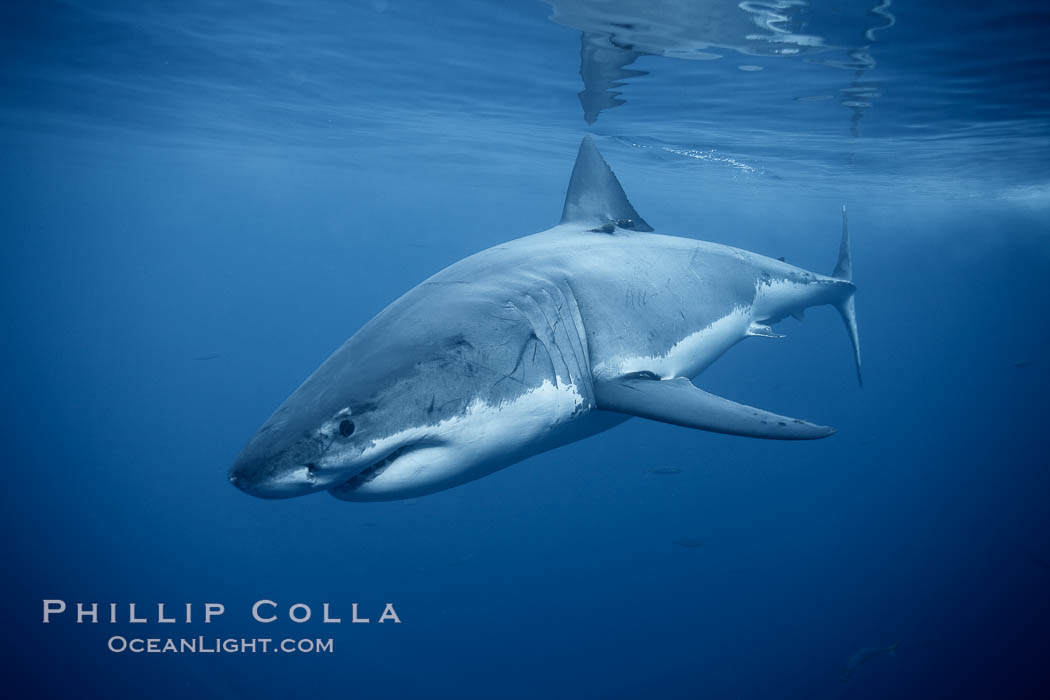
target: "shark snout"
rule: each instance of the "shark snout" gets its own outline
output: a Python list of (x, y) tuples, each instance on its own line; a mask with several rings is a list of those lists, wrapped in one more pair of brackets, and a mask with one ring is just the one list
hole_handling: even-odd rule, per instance
[(267, 450), (254, 439), (239, 455), (229, 470), (228, 479), (231, 484), (252, 496), (271, 499), (288, 498), (303, 495), (331, 487), (334, 482), (332, 476), (318, 467), (318, 461), (324, 452), (313, 440), (302, 440), (282, 449)]
[(261, 498), (288, 498), (308, 493), (314, 490), (310, 464), (296, 465), (286, 465), (277, 460), (278, 464), (273, 464), (271, 460), (255, 458), (242, 454), (234, 463), (227, 474), (230, 483), (246, 493)]

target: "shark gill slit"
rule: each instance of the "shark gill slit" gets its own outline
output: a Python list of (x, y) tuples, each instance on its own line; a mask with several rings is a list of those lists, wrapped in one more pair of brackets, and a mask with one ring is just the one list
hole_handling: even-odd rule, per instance
[(556, 306), (561, 322), (561, 327), (573, 354), (578, 375), (578, 381), (584, 381), (590, 373), (589, 356), (583, 344), (583, 340), (580, 335), (582, 324), (577, 319), (578, 310), (572, 306), (565, 292), (557, 283), (552, 289), (557, 293), (557, 302)]
[[(576, 344), (582, 345), (582, 340), (577, 334), (575, 345), (569, 329), (579, 330), (574, 318), (570, 324), (562, 312), (566, 305), (557, 306), (554, 294), (545, 286), (541, 289), (550, 303), (551, 316), (555, 316), (555, 324), (551, 323), (550, 317), (540, 302), (530, 294), (525, 295), (535, 304), (539, 316), (530, 320), (538, 336), (541, 336), (536, 326), (541, 317), (545, 331), (544, 335), (549, 339), (549, 343), (544, 343), (553, 364), (554, 360), (550, 345), (554, 345), (565, 371), (565, 380), (567, 384), (575, 386), (588, 407), (594, 405), (594, 395), (590, 364), (580, 365), (580, 354), (576, 349)], [(573, 363), (569, 361), (562, 347), (563, 343), (568, 343)], [(558, 333), (559, 327), (564, 340), (560, 339)], [(556, 368), (555, 381), (558, 373)]]
[(571, 282), (568, 278), (564, 278), (559, 282), (565, 286), (563, 292), (568, 302), (579, 343), (584, 356), (584, 365), (586, 369), (588, 378), (591, 378), (591, 361), (590, 342), (586, 332), (582, 316), (576, 296)]
[[(542, 305), (540, 305), (540, 312), (544, 317), (551, 331), (551, 336), (565, 367), (567, 384), (576, 385), (580, 374), (579, 357), (569, 335), (565, 319), (561, 312), (561, 307), (549, 288), (544, 287), (540, 290), (546, 298), (554, 319), (553, 323)], [(574, 362), (570, 363), (562, 346), (567, 343)], [(564, 336), (566, 343), (560, 342), (559, 333)]]

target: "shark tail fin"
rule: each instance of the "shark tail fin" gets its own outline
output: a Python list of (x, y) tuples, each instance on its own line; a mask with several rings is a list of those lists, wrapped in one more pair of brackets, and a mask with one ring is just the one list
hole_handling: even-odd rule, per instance
[(582, 140), (570, 179), (560, 224), (572, 223), (590, 225), (610, 233), (617, 228), (636, 231), (649, 232), (654, 231), (638, 214), (628, 200), (624, 190), (611, 169), (599, 152), (591, 138), (588, 134)]
[[(849, 335), (854, 354), (858, 383), (863, 387), (862, 371), (859, 338), (854, 299), (855, 287), (851, 287), (848, 294), (834, 304), (843, 320)], [(836, 279), (852, 282), (852, 270), (851, 249), (846, 208), (843, 204), (842, 211), (842, 234), (838, 259), (831, 276)]]

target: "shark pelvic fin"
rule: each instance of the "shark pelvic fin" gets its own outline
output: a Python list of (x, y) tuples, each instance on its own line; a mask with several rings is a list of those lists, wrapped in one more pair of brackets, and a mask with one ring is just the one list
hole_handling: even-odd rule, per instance
[(701, 390), (685, 378), (662, 380), (647, 372), (640, 372), (594, 384), (598, 408), (683, 426), (720, 433), (768, 439), (795, 440), (817, 439), (829, 436), (835, 432), (833, 428), (775, 414), (754, 407), (743, 405)]
[[(858, 383), (863, 386), (861, 358), (860, 352), (858, 328), (855, 310), (854, 291), (850, 291), (847, 296), (834, 304), (843, 320), (849, 335), (854, 355)], [(843, 204), (842, 211), (842, 235), (837, 263), (831, 275), (834, 278), (847, 281), (852, 281), (852, 270), (851, 249), (846, 208)]]
[(591, 225), (610, 234), (617, 228), (646, 232), (654, 231), (638, 214), (628, 200), (624, 191), (613, 172), (599, 152), (590, 136), (583, 136), (568, 187), (561, 220), (562, 224), (570, 223)]

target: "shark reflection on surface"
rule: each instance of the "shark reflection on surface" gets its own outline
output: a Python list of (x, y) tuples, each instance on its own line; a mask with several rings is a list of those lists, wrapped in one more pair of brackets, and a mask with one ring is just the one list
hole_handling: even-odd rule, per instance
[[(857, 0), (845, 3), (822, 3), (799, 0), (769, 0), (762, 2), (727, 0), (543, 0), (552, 6), (551, 21), (581, 32), (581, 76), (585, 88), (578, 94), (587, 124), (594, 124), (601, 111), (625, 104), (619, 91), (625, 80), (646, 75), (646, 71), (629, 68), (640, 56), (648, 55), (693, 60), (714, 60), (733, 52), (747, 56), (770, 57), (806, 57), (808, 61), (855, 72), (849, 87), (841, 88), (840, 104), (852, 110), (854, 136), (864, 111), (880, 93), (879, 84), (863, 80), (864, 74), (876, 66), (869, 50), (878, 32), (896, 24), (889, 10), (892, 0)], [(746, 66), (744, 70), (757, 70), (759, 66)]]

